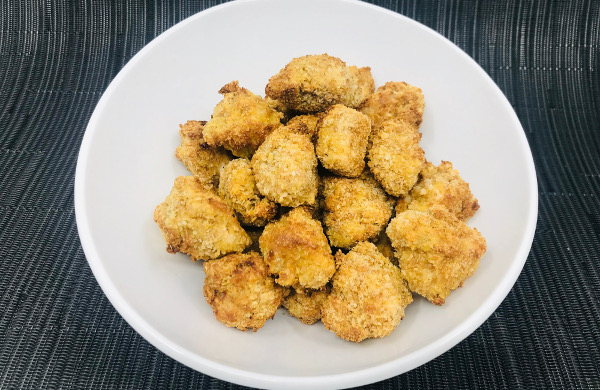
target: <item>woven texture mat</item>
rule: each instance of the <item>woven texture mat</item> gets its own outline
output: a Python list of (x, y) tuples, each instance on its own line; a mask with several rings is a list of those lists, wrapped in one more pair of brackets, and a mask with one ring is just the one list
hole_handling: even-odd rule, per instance
[[(74, 175), (79, 147), (88, 120), (103, 91), (127, 61), (149, 41), (179, 21), (221, 1), (91, 0), (0, 0), (0, 388), (136, 388), (239, 388), (189, 369), (161, 353), (139, 336), (117, 313), (102, 292), (88, 266), (77, 233), (73, 201)], [(396, 0), (373, 2), (414, 19), (445, 35), (475, 59), (501, 88), (519, 116), (533, 152), (539, 183), (539, 216), (535, 240), (525, 268), (506, 300), (479, 329), (449, 352), (412, 371), (368, 387), (376, 389), (405, 388), (600, 388), (600, 199), (600, 79), (598, 73), (600, 42), (600, 1), (428, 1)]]

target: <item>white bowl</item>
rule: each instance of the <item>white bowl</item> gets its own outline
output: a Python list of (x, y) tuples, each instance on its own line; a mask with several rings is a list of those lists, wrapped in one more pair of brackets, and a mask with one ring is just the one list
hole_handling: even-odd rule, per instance
[[(370, 383), (406, 372), (442, 354), (474, 331), (501, 303), (518, 277), (531, 247), (537, 216), (537, 187), (533, 161), (523, 130), (508, 101), (486, 73), (462, 51), (434, 31), (398, 14), (361, 2), (342, 0), (260, 0), (234, 2), (211, 8), (181, 22), (152, 41), (127, 64), (108, 87), (91, 118), (80, 150), (75, 183), (76, 215), (81, 241), (93, 273), (113, 305), (132, 327), (157, 348), (187, 366), (217, 378), (244, 385), (268, 388), (340, 388)], [(419, 298), (407, 308), (405, 318), (390, 336), (356, 344), (341, 340), (319, 324), (305, 326), (282, 310), (256, 334), (228, 328), (216, 321), (201, 292), (204, 276), (201, 263), (192, 263), (187, 256), (166, 254), (164, 241), (152, 218), (154, 207), (166, 197), (176, 176), (188, 174), (173, 153), (179, 142), (177, 125), (189, 119), (208, 120), (219, 99), (218, 88), (233, 80), (261, 95), (269, 78), (294, 57), (325, 52), (341, 58), (351, 65), (370, 66), (377, 86), (387, 81), (406, 81), (423, 89), (426, 101), (422, 145), (429, 161), (450, 160), (469, 183), (482, 208), (468, 223), (478, 228), (487, 240), (488, 249), (477, 272), (439, 308)]]

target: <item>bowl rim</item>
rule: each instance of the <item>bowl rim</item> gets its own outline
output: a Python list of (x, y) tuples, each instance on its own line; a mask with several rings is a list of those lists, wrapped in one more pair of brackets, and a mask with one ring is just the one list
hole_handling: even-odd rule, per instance
[(450, 44), (453, 50), (470, 61), (480, 76), (487, 80), (496, 94), (500, 94), (514, 126), (518, 129), (519, 145), (527, 162), (525, 168), (530, 196), (527, 200), (530, 205), (526, 218), (525, 235), (518, 248), (515, 259), (489, 298), (454, 329), (436, 342), (389, 362), (349, 373), (313, 376), (282, 376), (262, 374), (230, 367), (194, 354), (175, 345), (142, 318), (135, 309), (127, 303), (114, 284), (102, 262), (90, 228), (85, 195), (88, 161), (93, 136), (98, 129), (99, 118), (118, 85), (132, 67), (142, 59), (153, 47), (184, 26), (217, 11), (243, 3), (267, 2), (276, 0), (238, 0), (211, 7), (184, 19), (160, 34), (135, 54), (113, 79), (101, 97), (88, 123), (81, 144), (76, 167), (74, 186), (74, 203), (78, 234), (89, 265), (102, 290), (116, 310), (134, 330), (159, 350), (188, 367), (219, 379), (242, 385), (263, 388), (305, 388), (309, 386), (316, 389), (343, 388), (367, 384), (407, 372), (439, 356), (453, 347), (472, 333), (494, 312), (511, 290), (525, 264), (533, 242), (537, 222), (538, 208), (538, 191), (535, 167), (528, 141), (516, 114), (503, 93), (487, 73), (469, 56), (451, 41), (432, 29), (403, 15), (376, 5), (365, 3), (358, 0), (326, 0), (330, 2), (356, 5), (387, 14), (411, 24), (428, 34), (432, 34)]

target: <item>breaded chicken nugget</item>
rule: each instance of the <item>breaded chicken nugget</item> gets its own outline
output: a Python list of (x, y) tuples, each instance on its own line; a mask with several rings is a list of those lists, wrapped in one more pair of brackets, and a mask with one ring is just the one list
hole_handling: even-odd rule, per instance
[(270, 272), (275, 275), (275, 279), (278, 284), (285, 286), (291, 286), (298, 285), (305, 288), (320, 288), (328, 282), (335, 271), (335, 266), (330, 247), (320, 222), (312, 218), (309, 211), (303, 207), (294, 209), (277, 221), (268, 224), (259, 240), (260, 248)]
[(447, 161), (442, 161), (438, 167), (429, 162), (425, 166), (421, 172), (421, 178), (410, 192), (411, 200), (407, 208), (414, 210), (424, 211), (430, 208), (434, 205), (441, 205), (445, 207), (452, 213), (462, 220), (466, 220), (473, 215), (479, 208), (478, 202), (470, 191), (469, 184), (461, 178), (458, 171), (454, 169), (452, 163)]
[(374, 179), (366, 171), (358, 178), (327, 177), (323, 179), (324, 187), (323, 192), (325, 205), (325, 209), (323, 221), (326, 228), (326, 232), (332, 246), (344, 248), (349, 248), (358, 242), (374, 238), (385, 228), (391, 216), (393, 206), (385, 193)]
[(321, 320), (326, 328), (345, 340), (359, 342), (367, 338), (374, 338), (387, 336), (393, 331), (404, 317), (404, 310), (412, 301), (412, 296), (401, 277), (400, 270), (396, 267), (378, 251), (374, 244), (367, 242), (358, 243), (346, 256), (340, 250), (335, 257), (338, 269), (332, 280), (333, 286), (332, 290), (322, 306), (321, 312), (322, 316)]
[(327, 169), (339, 175), (350, 177), (356, 177), (360, 175), (365, 165), (365, 157), (369, 135), (371, 131), (370, 121), (367, 116), (351, 108), (339, 104), (331, 107), (326, 111), (324, 116), (319, 120), (316, 147), (316, 154), (322, 165)]
[(179, 132), (181, 140), (181, 144), (176, 148), (175, 155), (185, 166), (200, 182), (206, 189), (215, 189), (219, 183), (219, 177), (220, 171), (232, 158), (229, 152), (220, 147), (212, 147), (207, 144), (203, 136), (203, 128), (206, 122), (191, 120), (180, 126)]
[(158, 224), (167, 243), (167, 251), (171, 253), (182, 252), (188, 254), (195, 261), (201, 259), (205, 260), (217, 258), (230, 252), (243, 251), (250, 243), (250, 239), (237, 220), (231, 207), (214, 193), (203, 188), (199, 181), (194, 176), (182, 176), (175, 179), (174, 186), (164, 202), (158, 205), (154, 212), (154, 220)]
[(292, 118), (287, 122), (286, 127), (290, 130), (298, 133), (302, 133), (308, 135), (312, 141), (316, 141), (317, 124), (323, 113), (317, 113), (319, 114), (311, 115), (308, 114), (304, 115), (298, 115)]
[(361, 106), (359, 110), (370, 118), (372, 122), (372, 127), (376, 129), (381, 127), (385, 121), (392, 120), (407, 121), (418, 128), (422, 122), (425, 102), (423, 94), (420, 88), (412, 86), (404, 82), (389, 82), (384, 85), (379, 87), (376, 92), (369, 97)]
[(236, 159), (227, 164), (221, 172), (218, 194), (234, 209), (239, 217), (241, 223), (245, 225), (263, 226), (277, 214), (277, 204), (261, 196), (256, 186), (254, 177), (249, 160), (245, 159)]
[(244, 331), (250, 328), (256, 331), (264, 325), (267, 319), (273, 318), (278, 308), (282, 303), (288, 291), (284, 288), (275, 284), (273, 280), (268, 274), (267, 269), (260, 254), (252, 252), (247, 254), (231, 254), (220, 259), (204, 262), (203, 266), (206, 275), (203, 290), (206, 301), (212, 307), (215, 317), (228, 327), (234, 327)]
[(420, 172), (426, 161), (423, 149), (419, 145), (421, 135), (416, 128), (406, 122), (387, 121), (380, 129), (373, 131), (371, 139), (372, 144), (368, 152), (368, 164), (374, 176), (388, 194), (395, 196), (405, 196), (416, 183)]
[(341, 59), (325, 54), (320, 55), (309, 55), (293, 59), (276, 75), (270, 79), (265, 89), (266, 96), (282, 101), (289, 108), (302, 112), (314, 112), (323, 111), (333, 104), (343, 104), (349, 107), (356, 108), (374, 92), (374, 83), (369, 67), (359, 68), (352, 66), (347, 66)]
[(295, 133), (288, 130), (284, 127), (280, 127), (268, 136), (264, 143), (258, 149), (251, 160), (251, 164), (257, 187), (262, 194), (271, 200), (287, 207), (294, 207), (305, 204), (314, 204), (318, 189), (317, 160), (314, 150), (314, 146), (307, 135)]
[(425, 212), (413, 210), (409, 210), (399, 214), (391, 221), (386, 231), (396, 251), (402, 276), (408, 283), (410, 290), (418, 293), (437, 305), (442, 305), (451, 291), (462, 285), (464, 281), (474, 273), (479, 264), (479, 260), (486, 251), (486, 242), (477, 229), (469, 227), (442, 206), (436, 205)]
[(273, 109), (259, 96), (255, 95), (246, 89), (240, 87), (236, 80), (222, 87), (219, 92), (225, 96), (215, 107), (211, 120), (204, 126), (204, 138), (209, 145), (216, 146), (222, 146), (231, 151), (235, 156), (249, 158), (263, 141), (268, 134), (281, 125), (283, 114)]
[(326, 285), (319, 290), (309, 289), (291, 289), (293, 290), (284, 301), (283, 305), (287, 308), (290, 314), (298, 319), (305, 324), (310, 325), (321, 319), (321, 308), (323, 303), (329, 294), (331, 289), (329, 285)]

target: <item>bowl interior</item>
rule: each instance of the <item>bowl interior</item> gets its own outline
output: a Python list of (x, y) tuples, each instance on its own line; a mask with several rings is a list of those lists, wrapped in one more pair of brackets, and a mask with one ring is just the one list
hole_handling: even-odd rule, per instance
[[(115, 307), (132, 326), (159, 349), (192, 368), (223, 379), (252, 386), (269, 387), (275, 383), (289, 386), (342, 387), (375, 381), (409, 370), (443, 353), (474, 330), (495, 310), (516, 280), (530, 248), (537, 212), (537, 194), (532, 157), (520, 124), (504, 96), (485, 73), (470, 58), (438, 34), (402, 16), (362, 3), (338, 0), (283, 1), (261, 0), (236, 2), (211, 9), (182, 22), (156, 39), (131, 60), (109, 87), (91, 118), (81, 149), (76, 178), (76, 213), (82, 244), (96, 278)], [(256, 334), (227, 328), (215, 320), (201, 293), (204, 276), (200, 262), (192, 263), (187, 256), (166, 254), (164, 241), (152, 218), (153, 208), (167, 196), (176, 176), (188, 174), (173, 152), (179, 143), (178, 125), (189, 119), (208, 120), (219, 98), (218, 89), (232, 80), (262, 96), (268, 79), (294, 57), (327, 52), (353, 65), (370, 66), (377, 86), (389, 81), (404, 81), (422, 88), (426, 102), (421, 143), (430, 162), (451, 161), (471, 187), (482, 208), (468, 223), (478, 228), (487, 240), (488, 250), (474, 276), (448, 298), (446, 304), (438, 308), (419, 298), (407, 308), (405, 319), (389, 337), (355, 344), (343, 341), (318, 324), (305, 326), (282, 310)]]

